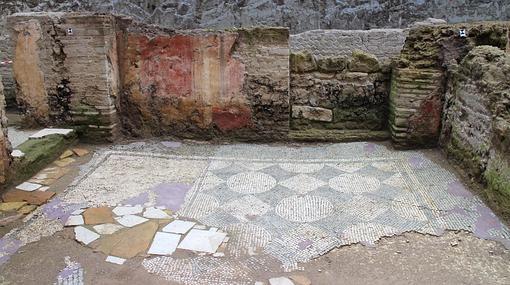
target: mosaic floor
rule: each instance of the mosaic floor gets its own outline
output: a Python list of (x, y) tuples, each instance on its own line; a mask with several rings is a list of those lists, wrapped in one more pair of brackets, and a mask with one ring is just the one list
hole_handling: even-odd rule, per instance
[(301, 262), (307, 262), (337, 247), (357, 243), (373, 247), (380, 238), (412, 231), (425, 234), (440, 235), (446, 230), (467, 230), (480, 238), (499, 241), (510, 248), (510, 231), (482, 202), (462, 185), (453, 174), (430, 160), (420, 152), (395, 152), (381, 145), (366, 143), (337, 144), (309, 147), (266, 146), (262, 145), (232, 145), (220, 146), (203, 154), (199, 147), (194, 151), (174, 151), (180, 147), (158, 143), (139, 143), (126, 146), (118, 146), (100, 151), (91, 162), (82, 169), (82, 175), (61, 195), (54, 199), (53, 205), (59, 205), (59, 211), (43, 209), (33, 215), (25, 227), (11, 232), (8, 237), (19, 246), (62, 229), (62, 220), (67, 220), (69, 213), (81, 207), (110, 206), (125, 204), (164, 207), (175, 210), (179, 217), (195, 220), (210, 227), (217, 227), (228, 233), (230, 240), (226, 248), (226, 258), (220, 259), (205, 256), (183, 259), (172, 257), (147, 257), (142, 264), (150, 272), (184, 284), (254, 284), (244, 273), (259, 267), (267, 271), (274, 260), (287, 271), (298, 269)]

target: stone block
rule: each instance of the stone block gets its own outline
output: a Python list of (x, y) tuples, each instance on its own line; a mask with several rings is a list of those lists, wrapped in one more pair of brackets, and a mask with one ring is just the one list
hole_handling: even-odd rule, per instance
[(350, 71), (354, 72), (358, 72), (371, 73), (378, 72), (381, 68), (378, 59), (374, 55), (364, 52), (360, 50), (356, 50), (352, 52), (350, 61), (348, 66)]
[(292, 108), (292, 117), (295, 118), (302, 118), (315, 121), (330, 122), (333, 120), (333, 114), (332, 110), (324, 108), (317, 107), (303, 106), (293, 105)]
[(290, 55), (290, 68), (292, 72), (302, 73), (306, 72), (310, 72), (316, 70), (317, 68), (317, 63), (313, 55), (308, 52), (304, 51), (306, 52), (292, 53)]

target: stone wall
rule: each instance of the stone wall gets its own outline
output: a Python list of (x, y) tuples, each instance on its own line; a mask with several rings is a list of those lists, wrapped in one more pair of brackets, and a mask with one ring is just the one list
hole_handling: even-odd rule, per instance
[(387, 109), (390, 77), (388, 65), (381, 64), (375, 56), (355, 49), (349, 56), (317, 57), (307, 52), (300, 52), (291, 54), (291, 105), (292, 109), (291, 128), (291, 137), (297, 139), (324, 140), (351, 140), (384, 139), (388, 137), (387, 128), (388, 113)]
[(174, 135), (190, 137), (211, 138), (216, 136), (255, 140), (260, 138), (275, 139), (286, 137), (289, 126), (289, 62), (288, 29), (282, 28), (245, 29), (213, 32), (198, 30), (183, 32), (166, 31), (135, 24), (131, 25), (127, 24), (119, 35), (119, 54), (121, 58), (121, 66), (122, 98), (120, 108), (124, 127), (127, 133), (137, 136)]
[(397, 57), (402, 49), (406, 38), (406, 31), (399, 29), (376, 29), (372, 30), (317, 30), (309, 31), (298, 34), (291, 35), (290, 40), (291, 51), (295, 53), (307, 51), (317, 58), (341, 56), (350, 56), (354, 50), (360, 50), (375, 56), (381, 61), (386, 62), (392, 58)]
[[(406, 28), (413, 23), (430, 17), (444, 19), (451, 23), (490, 20), (510, 20), (510, 2), (506, 0), (451, 0), (447, 1), (427, 0), (361, 0), (357, 1), (345, 0), (240, 0), (233, 1), (217, 0), (129, 0), (115, 1), (93, 0), (0, 0), (0, 58), (12, 59), (12, 54), (5, 43), (9, 42), (4, 27), (4, 16), (18, 12), (62, 12), (79, 11), (108, 12), (127, 15), (138, 21), (176, 29), (212, 28), (219, 29), (235, 27), (246, 27), (264, 25), (289, 27), (292, 34), (317, 29), (352, 29), (359, 30), (381, 28)], [(0, 67), (8, 98), (13, 98), (14, 90), (11, 72), (11, 67)]]
[(0, 78), (0, 185), (3, 185), (7, 180), (9, 172), (9, 168), (11, 161), (11, 146), (8, 138), (7, 125), (7, 119), (5, 115), (5, 102), (3, 90), (3, 86), (1, 80), (1, 75)]
[(473, 49), (464, 59), (452, 76), (453, 93), (448, 108), (449, 133), (443, 137), (443, 144), (449, 156), (469, 174), (487, 185), (487, 197), (507, 215), (510, 215), (510, 54), (498, 48), (489, 46), (481, 46)]
[(44, 126), (78, 126), (89, 139), (113, 139), (119, 135), (120, 126), (117, 118), (115, 104), (118, 99), (119, 84), (115, 18), (110, 15), (46, 13), (17, 14), (8, 18), (8, 25), (13, 39), (14, 61), (13, 67), (17, 89), (17, 101), (29, 123)]
[[(396, 146), (405, 148), (420, 147), (431, 147), (436, 146), (439, 140), (441, 129), (448, 132), (448, 123), (442, 120), (444, 106), (448, 104), (448, 96), (450, 71), (454, 69), (470, 50), (479, 45), (490, 45), (505, 49), (508, 43), (508, 22), (490, 22), (484, 23), (426, 26), (411, 29), (407, 38), (403, 49), (394, 71), (390, 99), (390, 127), (393, 140)], [(466, 37), (460, 37), (460, 29), (466, 29)]]

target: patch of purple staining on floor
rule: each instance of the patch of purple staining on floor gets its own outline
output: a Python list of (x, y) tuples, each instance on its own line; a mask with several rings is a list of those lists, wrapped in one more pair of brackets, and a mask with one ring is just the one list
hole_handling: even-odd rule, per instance
[(191, 186), (187, 184), (177, 183), (163, 183), (154, 187), (152, 190), (156, 195), (156, 206), (162, 206), (173, 211), (178, 211), (181, 207), (185, 200), (186, 195), (191, 188)]
[(468, 190), (458, 181), (457, 181), (449, 184), (447, 190), (448, 193), (453, 195), (465, 198), (472, 198), (473, 196), (473, 194)]
[(74, 263), (74, 264), (69, 265), (60, 271), (57, 277), (57, 278), (64, 279), (64, 280), (69, 278), (70, 276), (74, 275), (76, 271), (78, 271), (81, 267), (82, 266), (78, 263)]
[(4, 237), (0, 238), (0, 265), (1, 265), (8, 261), (11, 255), (17, 252), (21, 245), (21, 241), (14, 239), (12, 239), (7, 237)]
[(304, 250), (310, 247), (311, 245), (312, 247), (313, 241), (309, 239), (306, 239), (298, 243), (298, 246), (300, 250)]
[(424, 167), (425, 161), (424, 159), (418, 156), (413, 156), (408, 159), (409, 164), (415, 169), (419, 169), (423, 167)]
[(63, 203), (61, 199), (55, 198), (48, 203), (43, 206), (42, 210), (45, 215), (48, 219), (55, 220), (59, 220), (62, 224), (66, 224), (65, 223), (71, 214), (71, 213), (84, 207), (84, 204), (69, 204)]
[(145, 192), (136, 196), (123, 200), (122, 203), (124, 205), (143, 205), (149, 201), (149, 193)]
[(363, 147), (365, 153), (367, 154), (371, 154), (375, 152), (376, 146), (375, 144), (371, 143), (366, 143)]

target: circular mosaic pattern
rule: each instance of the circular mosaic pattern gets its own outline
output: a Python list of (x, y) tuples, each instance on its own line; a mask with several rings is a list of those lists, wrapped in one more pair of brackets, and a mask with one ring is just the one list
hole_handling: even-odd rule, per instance
[(279, 166), (283, 169), (289, 172), (298, 173), (313, 173), (317, 171), (322, 169), (324, 166), (324, 164), (309, 164), (289, 163), (283, 163)]
[(331, 179), (329, 181), (329, 186), (334, 189), (341, 192), (348, 193), (357, 193), (372, 192), (378, 189), (380, 182), (377, 178), (369, 176), (364, 176), (357, 174), (349, 174), (347, 173)]
[(293, 222), (310, 222), (319, 220), (328, 216), (333, 213), (334, 208), (331, 202), (324, 197), (314, 196), (310, 196), (292, 196), (284, 199), (279, 202), (274, 211), (281, 217)]
[(264, 173), (256, 172), (243, 172), (230, 177), (227, 182), (228, 186), (232, 191), (244, 194), (251, 194), (262, 193), (270, 190), (277, 184), (276, 179), (269, 175)]

